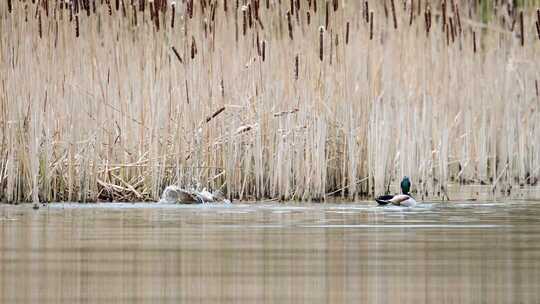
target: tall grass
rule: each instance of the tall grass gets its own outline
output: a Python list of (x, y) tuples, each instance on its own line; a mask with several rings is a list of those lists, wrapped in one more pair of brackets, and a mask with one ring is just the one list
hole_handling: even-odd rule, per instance
[(540, 176), (540, 121), (538, 85), (540, 78), (540, 34), (537, 29), (540, 19), (532, 2), (515, 7), (500, 0), (489, 5), (490, 18), (485, 17), (487, 7), (475, 1), (404, 1), (226, 0), (176, 1), (173, 6), (165, 0), (116, 0), (34, 1), (14, 0), (0, 2), (0, 196), (5, 202), (36, 201), (156, 200), (166, 185), (219, 188), (233, 198), (323, 199), (331, 194), (353, 197), (396, 191), (397, 182), (404, 174), (412, 177), (416, 192), (426, 197), (444, 197), (449, 183), (490, 184), (494, 191), (507, 193), (515, 186), (536, 185)]

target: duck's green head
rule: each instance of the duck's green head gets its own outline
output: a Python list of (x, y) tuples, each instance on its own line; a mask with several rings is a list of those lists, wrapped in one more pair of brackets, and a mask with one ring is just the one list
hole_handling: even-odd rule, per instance
[(400, 185), (403, 194), (409, 194), (411, 185), (411, 181), (410, 181), (409, 177), (405, 176), (402, 180)]

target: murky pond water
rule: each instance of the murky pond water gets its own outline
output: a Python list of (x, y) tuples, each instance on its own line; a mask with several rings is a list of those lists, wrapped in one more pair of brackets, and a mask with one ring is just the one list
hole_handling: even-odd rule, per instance
[(375, 207), (373, 203), (343, 204), (244, 204), (191, 206), (146, 204), (57, 204), (35, 211), (28, 206), (0, 206), (0, 303), (9, 303), (264, 303), (540, 303), (540, 202), (511, 202), (497, 203), (455, 202), (422, 205), (411, 209), (395, 207)]

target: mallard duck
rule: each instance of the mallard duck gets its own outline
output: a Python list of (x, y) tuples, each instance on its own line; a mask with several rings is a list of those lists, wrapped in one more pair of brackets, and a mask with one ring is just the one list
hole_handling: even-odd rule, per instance
[(391, 204), (399, 206), (413, 207), (417, 203), (413, 197), (409, 194), (410, 190), (411, 184), (409, 177), (405, 176), (402, 180), (400, 186), (403, 194), (393, 195), (386, 195), (380, 196), (375, 199), (379, 205), (384, 205)]

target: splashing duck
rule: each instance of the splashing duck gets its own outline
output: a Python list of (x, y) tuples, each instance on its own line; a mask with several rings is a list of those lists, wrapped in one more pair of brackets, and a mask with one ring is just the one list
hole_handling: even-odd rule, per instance
[(398, 206), (414, 207), (417, 203), (413, 197), (409, 194), (411, 186), (411, 182), (409, 177), (405, 176), (402, 180), (400, 185), (402, 193), (397, 195), (386, 195), (380, 196), (375, 199), (379, 205), (383, 205), (392, 204)]

